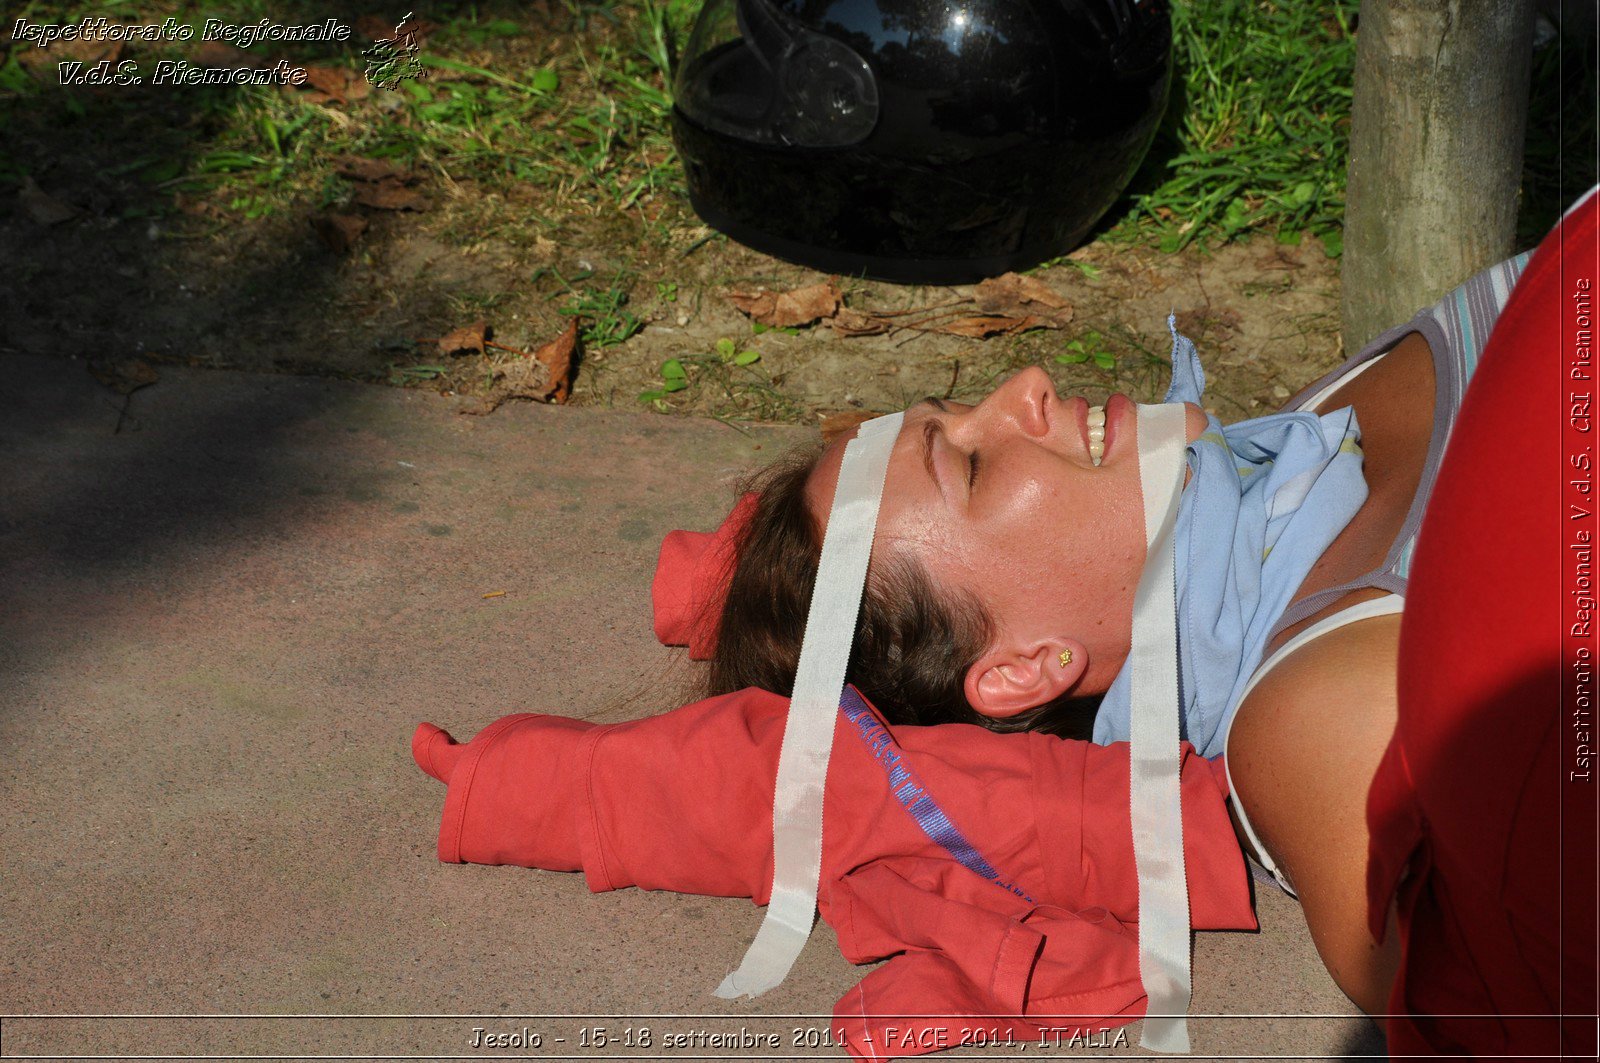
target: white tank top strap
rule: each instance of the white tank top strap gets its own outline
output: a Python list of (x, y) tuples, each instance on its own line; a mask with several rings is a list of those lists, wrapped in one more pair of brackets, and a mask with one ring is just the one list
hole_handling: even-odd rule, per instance
[(1296, 407), (1297, 412), (1322, 412), (1319, 408), (1333, 393), (1353, 380), (1362, 373), (1376, 365), (1386, 357), (1387, 352), (1360, 364), (1355, 368), (1329, 383), (1315, 394)]
[[(1240, 706), (1263, 677), (1291, 654), (1316, 638), (1336, 629), (1363, 619), (1402, 613), (1404, 598), (1396, 593), (1362, 601), (1322, 619), (1295, 635), (1255, 670), (1239, 699)], [(1236, 818), (1245, 837), (1246, 855), (1252, 863), (1269, 873), (1277, 884), (1292, 896), (1297, 896), (1288, 877), (1274, 864), (1254, 830), (1230, 774), (1228, 782)], [(1229, 716), (1227, 732), (1224, 736), (1223, 751), (1225, 773), (1228, 765), (1228, 742), (1231, 737), (1232, 720), (1236, 718), (1238, 705)]]

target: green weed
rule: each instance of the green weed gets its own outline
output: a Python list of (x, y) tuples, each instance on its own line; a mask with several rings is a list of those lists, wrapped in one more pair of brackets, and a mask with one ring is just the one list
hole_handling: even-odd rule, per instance
[(1101, 268), (1093, 264), (1073, 259), (1069, 257), (1061, 257), (1048, 264), (1074, 268), (1087, 280), (1095, 280), (1100, 276)]
[(1066, 353), (1055, 355), (1055, 362), (1062, 364), (1081, 364), (1092, 360), (1100, 368), (1109, 370), (1114, 369), (1117, 363), (1116, 356), (1105, 348), (1101, 333), (1091, 329), (1080, 337), (1065, 344)]
[(742, 367), (750, 365), (758, 361), (761, 356), (759, 352), (752, 349), (739, 350), (733, 339), (721, 338), (715, 345), (715, 352), (723, 364)]
[(435, 365), (423, 365), (401, 366), (390, 363), (389, 368), (389, 383), (394, 386), (403, 386), (435, 381), (449, 374), (449, 367)]
[[(667, 395), (687, 390), (691, 384), (710, 379), (721, 385), (728, 398), (734, 397), (737, 387), (730, 371), (734, 369), (748, 369), (760, 361), (761, 353), (753, 349), (743, 349), (731, 338), (721, 338), (716, 342), (711, 355), (687, 356), (665, 360), (660, 369), (661, 385), (641, 392), (637, 401), (653, 404), (659, 409), (665, 409), (664, 401)], [(753, 382), (771, 392), (769, 383), (762, 374), (754, 374), (742, 382), (746, 387)]]
[(669, 394), (684, 390), (689, 386), (689, 380), (685, 366), (679, 359), (668, 359), (661, 365), (660, 374), (662, 383), (660, 387), (644, 390), (639, 396), (639, 401), (659, 404)]
[(1358, 4), (1353, 0), (1335, 0), (1328, 4), (1283, 3), (1279, 0), (1219, 0), (1203, 5), (1173, 5), (1178, 109), (1174, 108), (1133, 188), (1132, 207), (1112, 231), (1117, 240), (1153, 239), (1164, 252), (1176, 252), (1192, 242), (1225, 242), (1250, 231), (1308, 232), (1325, 237), (1341, 228), (1355, 44), (1350, 22)]
[(581, 319), (580, 334), (586, 349), (601, 349), (621, 344), (643, 329), (644, 321), (626, 307), (631, 297), (627, 288), (628, 276), (623, 271), (616, 274), (605, 289), (578, 287), (581, 282), (593, 276), (587, 271), (576, 275), (570, 280), (555, 270), (535, 272), (533, 279), (537, 280), (544, 272), (548, 272), (558, 280), (568, 292), (570, 299), (558, 312)]

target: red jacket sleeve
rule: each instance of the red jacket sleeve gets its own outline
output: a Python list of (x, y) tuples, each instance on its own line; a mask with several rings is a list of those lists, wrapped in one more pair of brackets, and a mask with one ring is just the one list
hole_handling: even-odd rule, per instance
[(770, 809), (786, 699), (754, 690), (692, 704), (662, 716), (606, 726), (534, 713), (504, 717), (463, 746), (429, 723), (418, 727), (412, 751), (420, 767), (448, 785), (437, 850), (441, 860), (584, 871), (590, 888), (597, 892), (628, 886), (721, 896), (751, 896), (764, 903), (769, 889), (772, 845)]
[[(767, 900), (772, 874), (772, 795), (788, 700), (750, 688), (639, 721), (601, 726), (548, 716), (516, 715), (496, 722), (465, 746), (427, 723), (419, 727), (412, 748), (420, 766), (448, 784), (439, 842), (440, 859), (583, 871), (596, 892), (627, 886)], [(819, 905), (828, 917), (831, 885), (866, 863), (894, 857), (943, 860), (965, 869), (946, 883), (953, 900), (982, 905), (1008, 898), (1078, 910), (1098, 905), (1125, 922), (1137, 918), (1137, 877), (1132, 854), (1126, 745), (1102, 746), (1041, 735), (998, 735), (968, 724), (889, 729), (857, 693), (848, 689), (838, 716), (825, 796), (824, 852)], [(1222, 801), (1227, 791), (1220, 771), (1185, 745), (1181, 779), (1193, 924), (1198, 928), (1254, 927), (1243, 863)]]

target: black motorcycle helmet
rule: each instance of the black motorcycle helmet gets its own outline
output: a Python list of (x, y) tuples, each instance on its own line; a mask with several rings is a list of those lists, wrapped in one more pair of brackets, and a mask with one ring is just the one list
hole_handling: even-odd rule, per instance
[(1116, 199), (1144, 158), (1165, 105), (1172, 67), (1168, 0), (707, 0), (676, 72), (673, 128), (694, 208), (707, 223), (755, 249), (822, 270), (911, 283), (963, 283), (1030, 266), (1070, 250)]

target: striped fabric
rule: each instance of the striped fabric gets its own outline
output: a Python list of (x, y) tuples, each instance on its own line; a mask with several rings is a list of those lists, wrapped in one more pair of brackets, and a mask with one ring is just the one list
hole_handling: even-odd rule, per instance
[[(1443, 438), (1437, 441), (1441, 453), (1453, 428), (1465, 390), (1493, 328), (1515, 285), (1531, 257), (1531, 250), (1489, 267), (1455, 289), (1424, 312), (1437, 322), (1448, 341), (1446, 354), (1454, 370), (1455, 394), (1444, 412), (1447, 419)], [(1398, 561), (1390, 570), (1402, 578), (1408, 578), (1419, 528), (1409, 521)]]
[(1372, 587), (1403, 596), (1426, 503), (1468, 383), (1492, 329), (1532, 253), (1524, 253), (1482, 270), (1430, 307), (1418, 312), (1409, 323), (1392, 328), (1372, 340), (1363, 350), (1292, 398), (1284, 409), (1295, 410), (1385, 354), (1411, 333), (1421, 333), (1431, 347), (1438, 386), (1432, 437), (1417, 496), (1383, 565), (1349, 582), (1314, 593), (1292, 605), (1273, 627), (1269, 641), (1287, 628), (1317, 613), (1353, 590)]

